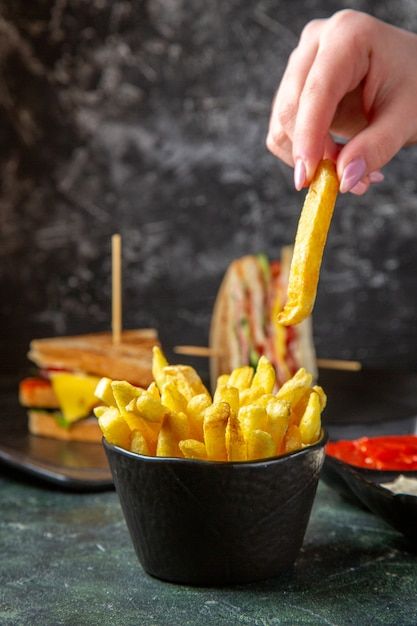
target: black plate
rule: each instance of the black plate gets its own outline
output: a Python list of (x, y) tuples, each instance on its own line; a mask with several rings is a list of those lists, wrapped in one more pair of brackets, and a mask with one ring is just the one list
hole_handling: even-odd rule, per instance
[(381, 483), (393, 482), (400, 474), (410, 477), (417, 478), (417, 471), (383, 471), (355, 467), (332, 457), (326, 455), (321, 477), (324, 482), (344, 496), (366, 507), (404, 535), (417, 548), (417, 496), (393, 493), (389, 490), (381, 486)]
[(0, 461), (12, 467), (69, 490), (86, 491), (95, 491), (113, 488), (113, 481), (104, 450), (101, 444), (58, 441), (46, 438), (34, 436), (28, 433), (26, 412), (18, 406), (17, 397), (17, 390), (10, 391), (1, 393), (0, 446)]

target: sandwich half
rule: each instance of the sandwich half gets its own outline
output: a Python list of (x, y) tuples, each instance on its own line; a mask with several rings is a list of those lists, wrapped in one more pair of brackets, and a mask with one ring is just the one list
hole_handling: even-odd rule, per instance
[(317, 373), (316, 360), (312, 334), (311, 317), (296, 326), (285, 327), (277, 322), (278, 315), (285, 303), (292, 252), (292, 247), (283, 247), (281, 260), (270, 262), (265, 255), (250, 255), (234, 260), (228, 268), (220, 287), (214, 306), (210, 331), (210, 373), (213, 386), (219, 375), (230, 373), (234, 368), (246, 365), (256, 366), (260, 356), (265, 355), (275, 366), (278, 384), (281, 385), (293, 375), (300, 367), (304, 367), (313, 374)]
[(102, 435), (92, 411), (98, 402), (94, 392), (101, 377), (128, 381), (136, 386), (147, 387), (152, 380), (152, 347), (158, 344), (157, 332), (153, 329), (123, 331), (120, 344), (113, 345), (111, 333), (100, 333), (75, 336), (33, 340), (27, 357), (39, 368), (36, 376), (22, 380), (19, 387), (19, 402), (28, 409), (29, 431), (33, 434), (63, 440), (94, 442), (101, 442)]

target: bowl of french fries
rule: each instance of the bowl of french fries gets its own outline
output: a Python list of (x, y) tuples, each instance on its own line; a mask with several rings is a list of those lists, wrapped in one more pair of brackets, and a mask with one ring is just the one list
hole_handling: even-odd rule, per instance
[(324, 458), (325, 434), (321, 425), (321, 414), (326, 402), (324, 391), (313, 383), (311, 374), (301, 369), (277, 391), (274, 367), (262, 356), (255, 372), (251, 367), (236, 368), (230, 375), (219, 376), (213, 397), (209, 392), (194, 369), (183, 365), (169, 365), (160, 349), (155, 346), (153, 362), (154, 382), (145, 390), (123, 381), (100, 380), (96, 394), (102, 404), (95, 409), (118, 495), (136, 553), (143, 567), (149, 574), (171, 582), (200, 585), (223, 585), (251, 582), (275, 576), (291, 568), (301, 548)]

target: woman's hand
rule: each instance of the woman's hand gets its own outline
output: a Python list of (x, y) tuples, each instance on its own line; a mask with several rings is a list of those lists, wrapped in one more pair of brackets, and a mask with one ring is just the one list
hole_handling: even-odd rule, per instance
[[(330, 157), (336, 162), (341, 192), (365, 193), (371, 182), (379, 182), (384, 178), (379, 170), (405, 145), (417, 142), (417, 35), (387, 24), (363, 13), (345, 9), (328, 19), (311, 21), (304, 29), (297, 48), (292, 52), (273, 104), (267, 141), (267, 146), (272, 153), (294, 168), (295, 188), (300, 189), (310, 183), (319, 160)], [(345, 141), (345, 145), (338, 144), (335, 135)]]

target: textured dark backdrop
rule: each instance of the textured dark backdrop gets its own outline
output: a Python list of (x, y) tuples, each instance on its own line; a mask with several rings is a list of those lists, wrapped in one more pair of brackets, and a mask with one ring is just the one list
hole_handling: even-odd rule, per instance
[[(0, 202), (1, 372), (14, 374), (24, 368), (27, 345), (31, 337), (105, 329), (110, 325), (110, 234), (120, 230), (124, 240), (124, 297), (126, 326), (156, 325), (168, 346), (178, 342), (205, 343), (214, 295), (226, 265), (234, 257), (264, 249), (273, 257), (282, 244), (292, 241), (303, 196), (293, 191), (291, 171), (267, 153), (264, 143), (272, 94), (304, 24), (314, 17), (324, 17), (349, 6), (417, 31), (417, 3), (413, 1), (369, 2), (246, 0), (149, 0), (145, 2), (122, 0), (0, 0), (0, 170), (2, 188)], [(417, 263), (417, 149), (408, 149), (386, 168), (386, 182), (363, 198), (343, 197), (338, 203), (325, 258), (315, 315), (315, 338), (320, 357), (358, 358), (368, 364), (416, 367)]]

